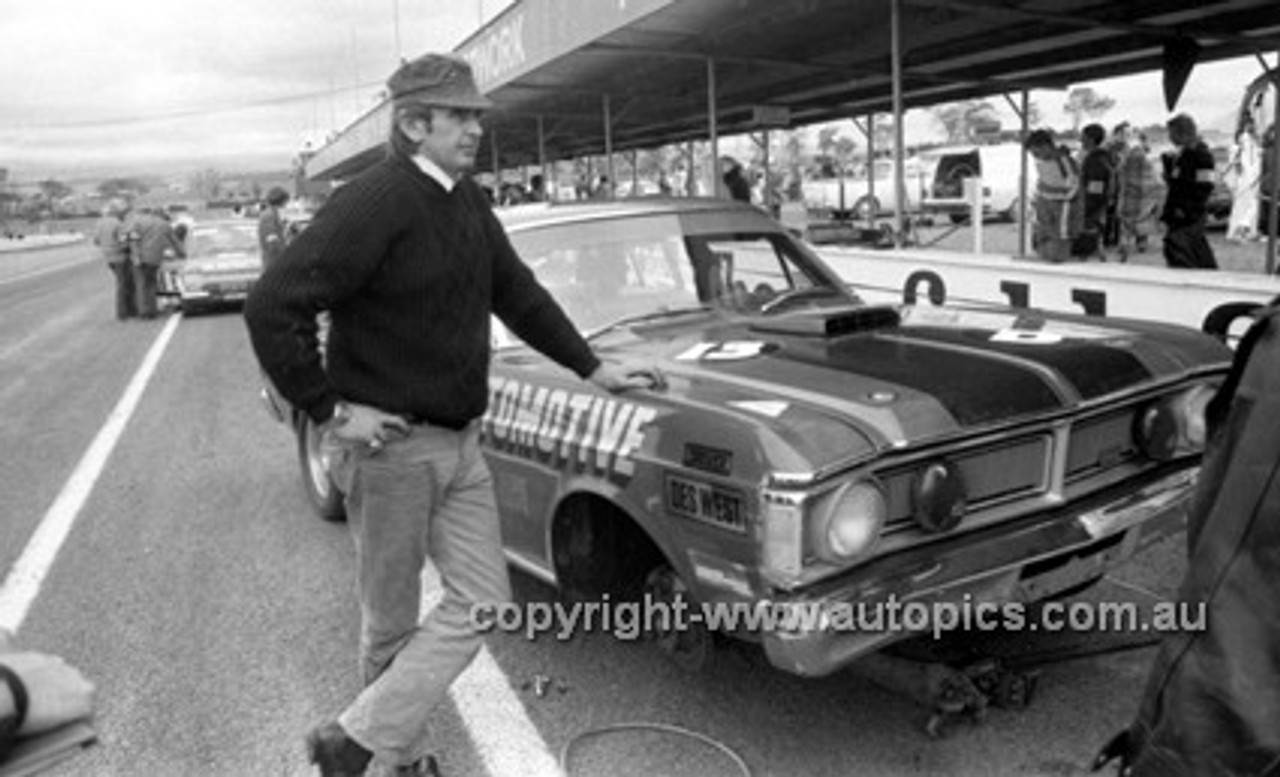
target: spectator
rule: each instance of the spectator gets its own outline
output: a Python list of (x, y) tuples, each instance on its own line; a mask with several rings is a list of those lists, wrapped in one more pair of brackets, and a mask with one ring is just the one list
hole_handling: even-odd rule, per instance
[(724, 156), (720, 159), (722, 170), (722, 179), (729, 196), (733, 199), (749, 203), (752, 201), (752, 185), (746, 176), (742, 167), (733, 157)]
[(139, 319), (154, 319), (158, 314), (158, 280), (160, 268), (164, 261), (185, 256), (185, 249), (175, 234), (168, 219), (161, 213), (148, 210), (138, 210), (126, 222), (126, 226), (134, 272), (135, 292)]
[(1075, 242), (1073, 253), (1077, 256), (1087, 258), (1095, 256), (1105, 260), (1102, 244), (1106, 225), (1108, 207), (1113, 198), (1113, 187), (1114, 171), (1110, 155), (1103, 145), (1105, 130), (1101, 125), (1093, 123), (1084, 127), (1081, 133), (1082, 149), (1079, 163), (1081, 179), (1080, 190), (1083, 208), (1081, 233)]
[(535, 174), (530, 179), (530, 183), (528, 195), (528, 201), (533, 202), (543, 202), (547, 201), (548, 197), (546, 189), (544, 176), (540, 174)]
[(129, 253), (129, 242), (126, 235), (123, 217), (128, 207), (122, 200), (112, 199), (106, 204), (102, 216), (95, 226), (93, 240), (114, 277), (115, 285), (115, 317), (122, 321), (138, 315), (135, 297), (132, 263)]
[(1036, 191), (1034, 201), (1035, 223), (1032, 242), (1039, 257), (1052, 262), (1063, 262), (1071, 256), (1073, 239), (1080, 233), (1082, 226), (1082, 213), (1079, 196), (1080, 181), (1078, 168), (1068, 149), (1055, 143), (1052, 132), (1042, 129), (1031, 132), (1025, 140), (1024, 146), (1034, 159), (1037, 171)]
[(286, 190), (276, 185), (269, 190), (258, 220), (258, 238), (261, 257), (264, 267), (270, 264), (282, 254), (288, 239), (287, 226), (281, 210), (291, 198)]
[(607, 175), (600, 175), (591, 193), (591, 199), (610, 199), (614, 196), (610, 180)]
[(1170, 268), (1217, 269), (1216, 261), (1205, 234), (1207, 204), (1215, 184), (1215, 162), (1211, 152), (1200, 138), (1194, 121), (1188, 114), (1178, 114), (1167, 122), (1170, 140), (1176, 149), (1163, 157), (1164, 179), (1169, 187), (1160, 219), (1166, 226), (1164, 253), (1166, 262)]
[(1155, 233), (1164, 187), (1150, 159), (1145, 136), (1130, 129), (1127, 122), (1117, 126), (1113, 140), (1116, 150), (1116, 209), (1119, 226), (1119, 253), (1121, 262), (1125, 262), (1132, 253), (1145, 252), (1151, 234)]
[(1138, 777), (1198, 777), (1202, 775), (1274, 775), (1280, 760), (1280, 614), (1275, 605), (1280, 586), (1277, 565), (1280, 554), (1280, 428), (1274, 421), (1280, 414), (1280, 310), (1278, 297), (1241, 340), (1227, 379), (1208, 405), (1206, 450), (1188, 517), (1188, 565), (1176, 598), (1189, 606), (1203, 606), (1209, 614), (1205, 630), (1172, 633), (1164, 638), (1150, 671), (1135, 721), (1103, 749), (1093, 766), (1096, 771), (1112, 759), (1120, 759), (1122, 774)]
[[(467, 174), (473, 169), (488, 100), (479, 93), (466, 60), (431, 53), (399, 67), (388, 82), (392, 101), (390, 151), (383, 160), (337, 190), (275, 264), (268, 266), (248, 298), (245, 314), (253, 346), (266, 375), (286, 398), (321, 426), (334, 477), (342, 486), (357, 556), (357, 590), (361, 613), (360, 660), (365, 688), (341, 715), (307, 735), (309, 755), (324, 775), (362, 775), (375, 755), (385, 764), (417, 774), (429, 768), (428, 719), (484, 641), (469, 616), (476, 606), (506, 602), (510, 592), (491, 475), (479, 446), (479, 418), (487, 405), (491, 315), (570, 371), (609, 392), (656, 384), (657, 372), (601, 362), (560, 307), (516, 254), (484, 193)], [(434, 562), (444, 589), (440, 602), (420, 621), (421, 579), (426, 563)], [(316, 313), (332, 312), (324, 361), (318, 347)]]
[(1274, 152), (1277, 135), (1275, 125), (1271, 124), (1262, 136), (1260, 183), (1260, 196), (1258, 218), (1258, 230), (1261, 237), (1270, 234), (1270, 223), (1272, 207), (1272, 200), (1271, 193), (1274, 189), (1273, 175), (1274, 159)]

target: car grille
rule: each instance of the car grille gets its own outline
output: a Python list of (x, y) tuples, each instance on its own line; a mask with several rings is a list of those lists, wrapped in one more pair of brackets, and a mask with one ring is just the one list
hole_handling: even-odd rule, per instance
[(919, 528), (912, 516), (912, 490), (918, 474), (931, 464), (943, 460), (954, 464), (963, 475), (968, 497), (966, 516), (953, 532), (970, 530), (1058, 506), (1120, 482), (1150, 465), (1138, 451), (1131, 429), (1138, 406), (1136, 402), (1125, 407), (1090, 416), (1066, 420), (1007, 439), (959, 445), (919, 455), (906, 462), (877, 471), (888, 497), (889, 513), (879, 549), (884, 552), (915, 544), (936, 536)]
[(1045, 432), (1012, 440), (997, 446), (925, 459), (921, 462), (884, 473), (882, 477), (891, 511), (886, 526), (886, 535), (902, 531), (912, 531), (916, 529), (911, 514), (911, 491), (918, 472), (930, 463), (944, 457), (957, 466), (966, 484), (970, 514), (1013, 500), (1044, 493), (1049, 485), (1048, 461), (1053, 437)]

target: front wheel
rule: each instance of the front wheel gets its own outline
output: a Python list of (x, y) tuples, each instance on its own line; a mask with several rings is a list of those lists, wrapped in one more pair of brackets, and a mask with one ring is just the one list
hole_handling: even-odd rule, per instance
[(857, 200), (853, 207), (853, 215), (860, 220), (870, 220), (880, 213), (881, 208), (879, 200), (875, 197), (871, 195), (864, 195)]
[(297, 449), (304, 492), (314, 512), (323, 520), (337, 522), (346, 519), (344, 497), (329, 473), (329, 466), (320, 444), (322, 436), (319, 428), (311, 418), (304, 416), (297, 426)]

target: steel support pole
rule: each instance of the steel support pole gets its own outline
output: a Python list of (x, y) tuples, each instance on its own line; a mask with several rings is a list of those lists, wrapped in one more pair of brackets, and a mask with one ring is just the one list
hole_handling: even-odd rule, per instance
[[(1028, 255), (1028, 245), (1027, 216), (1029, 212), (1028, 184), (1029, 179), (1028, 154), (1024, 144), (1020, 155), (1019, 199), (1017, 216), (1018, 220), (1018, 254), (1022, 256)], [(1028, 122), (1029, 110), (1029, 91), (1023, 88), (1021, 95), (1020, 121), (1021, 125), (1020, 143), (1024, 143), (1029, 132)]]
[[(1277, 66), (1270, 71), (1273, 100), (1272, 123), (1272, 142), (1270, 148), (1264, 149), (1264, 153), (1271, 154), (1271, 179), (1263, 185), (1269, 186), (1268, 211), (1267, 217), (1268, 233), (1266, 260), (1266, 273), (1270, 275), (1276, 272), (1276, 261), (1278, 216), (1277, 211), (1280, 206), (1280, 172), (1280, 59), (1278, 59)], [(1267, 133), (1263, 132), (1264, 140)]]
[(548, 174), (545, 147), (544, 122), (543, 118), (540, 114), (536, 120), (538, 147), (539, 168), (542, 176), (544, 189), (543, 194), (544, 198), (551, 199), (549, 193), (551, 186), (550, 176)]
[[(711, 157), (711, 170), (712, 174), (711, 189), (712, 196), (718, 195), (721, 187), (722, 175), (719, 158), (718, 141), (717, 108), (715, 60), (709, 57), (706, 61), (708, 126)], [(691, 168), (694, 163), (691, 156)]]
[(893, 231), (895, 248), (901, 248), (903, 243), (903, 196), (905, 189), (904, 162), (903, 156), (904, 148), (903, 96), (902, 91), (901, 6), (900, 0), (891, 0), (892, 90), (894, 125), (894, 171), (896, 192), (895, 197), (895, 222)]
[(608, 178), (609, 189), (606, 193), (606, 199), (613, 199), (617, 184), (614, 166), (611, 127), (611, 107), (609, 94), (605, 93), (602, 97), (606, 162), (606, 174)]
[[(867, 128), (866, 132), (868, 149), (866, 165), (867, 169), (868, 195), (873, 202), (876, 198), (875, 173), (875, 158), (876, 154), (875, 137), (875, 121), (876, 117), (874, 113), (869, 113), (867, 117)], [(868, 226), (873, 226), (877, 214), (869, 211), (867, 215)], [(854, 201), (855, 207), (859, 198), (855, 197)], [(895, 214), (898, 208), (895, 203)]]

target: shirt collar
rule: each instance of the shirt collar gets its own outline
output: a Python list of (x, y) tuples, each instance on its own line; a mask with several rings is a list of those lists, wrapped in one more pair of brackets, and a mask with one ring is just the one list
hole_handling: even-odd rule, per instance
[(445, 172), (432, 160), (421, 154), (413, 154), (412, 159), (419, 168), (426, 174), (440, 184), (443, 189), (447, 192), (451, 192), (456, 184), (456, 181)]

